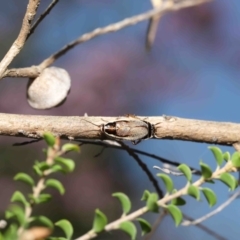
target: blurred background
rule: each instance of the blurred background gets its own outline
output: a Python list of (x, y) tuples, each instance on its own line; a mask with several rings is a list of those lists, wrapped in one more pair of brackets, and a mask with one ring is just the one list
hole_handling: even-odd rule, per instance
[[(60, 107), (43, 111), (32, 109), (28, 104), (26, 98), (27, 79), (19, 78), (5, 78), (0, 83), (0, 112), (20, 114), (80, 116), (86, 113), (90, 116), (119, 116), (129, 113), (144, 116), (160, 116), (164, 114), (187, 118), (218, 121), (240, 122), (240, 114), (238, 110), (240, 99), (240, 2), (236, 0), (228, 1), (219, 0), (198, 6), (166, 14), (161, 20), (153, 47), (149, 53), (145, 49), (145, 37), (148, 21), (143, 22), (116, 32), (107, 34), (79, 45), (56, 61), (54, 65), (66, 69), (70, 74), (72, 81), (72, 88), (66, 102)], [(67, 192), (63, 197), (53, 190), (54, 201), (35, 208), (35, 213), (45, 215), (54, 221), (64, 218), (68, 219), (73, 223), (76, 238), (91, 228), (95, 208), (99, 208), (108, 216), (109, 222), (120, 217), (121, 209), (117, 200), (111, 197), (111, 193), (120, 191), (129, 195), (133, 203), (133, 211), (144, 205), (140, 200), (144, 189), (155, 190), (147, 177), (134, 160), (123, 151), (107, 149), (99, 156), (95, 157), (103, 148), (92, 145), (83, 145), (80, 154), (69, 154), (76, 162), (77, 168), (74, 173), (66, 176), (57, 176), (64, 184)], [(73, 0), (69, 1), (61, 0), (37, 29), (27, 42), (24, 48), (11, 65), (11, 67), (24, 67), (36, 65), (71, 41), (85, 33), (151, 9), (150, 0)], [(36, 159), (44, 160), (42, 149), (45, 145), (41, 142), (15, 148), (11, 145), (27, 139), (0, 136), (0, 213), (2, 219), (12, 194), (17, 188), (29, 194), (30, 189), (22, 184), (11, 180), (15, 174), (22, 171), (32, 173), (31, 166)], [(132, 147), (198, 168), (198, 164), (201, 159), (215, 168), (215, 162), (206, 144), (161, 140), (148, 140)], [(0, 0), (0, 59), (4, 56), (18, 34), (28, 1)], [(218, 214), (202, 223), (226, 239), (237, 240), (240, 234), (239, 221), (240, 214), (239, 200), (235, 200), (232, 204)], [(176, 228), (171, 218), (166, 216), (151, 239), (169, 240), (173, 239), (184, 240), (217, 239), (196, 226)], [(195, 220), (211, 210), (205, 200), (198, 202), (187, 196), (188, 204), (181, 209)], [(213, 185), (218, 197), (218, 205), (227, 200), (231, 194), (222, 183)], [(97, 239), (130, 239), (123, 233), (117, 231), (97, 237)], [(140, 156), (154, 174), (158, 171), (151, 167), (162, 164), (154, 159)], [(174, 177), (177, 189), (186, 183), (182, 177)], [(38, 11), (38, 15), (47, 7), (50, 1), (42, 1)], [(159, 215), (149, 213), (146, 217), (152, 224)], [(233, 152), (233, 148), (221, 147), (225, 150)], [(138, 239), (142, 239), (139, 232)]]

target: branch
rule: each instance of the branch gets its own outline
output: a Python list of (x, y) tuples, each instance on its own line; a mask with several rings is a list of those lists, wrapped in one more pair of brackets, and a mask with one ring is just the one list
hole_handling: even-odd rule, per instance
[[(157, 160), (163, 163), (164, 163), (175, 166), (179, 166), (181, 164), (181, 160), (180, 162), (172, 161), (168, 159), (152, 154), (138, 149), (133, 148), (129, 148), (132, 149), (130, 150), (138, 154), (140, 154)], [(114, 141), (115, 143), (115, 145), (111, 144), (108, 143), (108, 140), (101, 141), (97, 141), (79, 140), (73, 140), (82, 143), (79, 145), (86, 144), (92, 144), (107, 147), (109, 147), (120, 150), (124, 150), (120, 145), (120, 144), (117, 145), (118, 142)], [(197, 175), (201, 175), (201, 172), (197, 169), (189, 166), (193, 174)], [(20, 144), (21, 143), (17, 144), (20, 145)], [(13, 145), (16, 146), (16, 144)], [(25, 141), (24, 144), (25, 146)]]
[(18, 54), (20, 52), (24, 45), (28, 36), (31, 27), (31, 23), (34, 18), (36, 14), (37, 9), (40, 3), (40, 0), (29, 0), (29, 1), (25, 15), (23, 19), (23, 21), (21, 29), (19, 34), (17, 38), (12, 45), (0, 63), (0, 79), (1, 79), (5, 71), (9, 65)]
[[(82, 117), (74, 116), (70, 117), (56, 116), (46, 116), (26, 115), (8, 114), (0, 113), (0, 135), (34, 138), (41, 138), (44, 132), (49, 131), (53, 133), (53, 134), (62, 138), (74, 140), (75, 139), (112, 139), (102, 131), (101, 126), (109, 122), (120, 121), (118, 120), (126, 121), (126, 125), (135, 119), (131, 117)], [(138, 117), (138, 120), (142, 120), (151, 124), (154, 128), (154, 134), (153, 138), (160, 139), (180, 140), (225, 145), (232, 145), (235, 143), (240, 141), (240, 124), (235, 123), (219, 122), (207, 121), (181, 118), (169, 116), (165, 116), (161, 117)]]
[(48, 67), (56, 61), (60, 57), (77, 45), (83, 43), (101, 35), (109, 33), (118, 31), (123, 28), (130, 26), (149, 19), (155, 16), (159, 16), (171, 11), (176, 11), (185, 8), (195, 6), (209, 1), (211, 0), (187, 0), (174, 3), (174, 2), (170, 0), (168, 1), (164, 1), (162, 5), (158, 8), (152, 10), (123, 20), (119, 22), (112, 24), (102, 28), (98, 28), (90, 32), (83, 35), (77, 39), (71, 42), (65, 46), (57, 52), (50, 56), (37, 66), (30, 67), (17, 69), (10, 69), (6, 71), (3, 77), (26, 77), (33, 78), (37, 77), (42, 70)]
[(163, 193), (158, 184), (158, 182), (154, 177), (150, 170), (148, 168), (146, 164), (142, 162), (142, 161), (136, 153), (130, 148), (125, 144), (122, 142), (120, 142), (121, 145), (123, 149), (127, 151), (129, 155), (133, 157), (133, 159), (137, 162), (141, 169), (145, 172), (149, 179), (152, 183), (155, 189), (158, 194), (159, 198), (163, 198)]
[(32, 35), (37, 27), (43, 20), (51, 11), (56, 4), (57, 4), (59, 0), (53, 0), (49, 5), (46, 10), (45, 10), (43, 14), (40, 15), (40, 16), (32, 26), (29, 33), (27, 37), (27, 39)]
[(182, 224), (184, 226), (196, 225), (204, 221), (220, 212), (225, 208), (233, 201), (239, 196), (240, 196), (240, 191), (239, 191), (235, 193), (227, 200), (227, 201), (222, 204), (217, 208), (213, 211), (207, 214), (200, 218), (193, 221), (189, 221), (185, 220)]
[[(119, 228), (120, 224), (127, 221), (131, 221), (135, 219), (148, 212), (149, 211), (147, 206), (146, 206), (142, 208), (141, 208), (134, 212), (128, 215), (122, 217), (110, 223), (105, 226), (104, 230), (108, 232)], [(172, 200), (177, 198), (188, 194), (188, 190), (189, 184), (186, 184), (186, 186), (179, 190), (175, 193), (167, 195), (163, 198), (157, 201), (157, 205), (160, 207), (164, 206), (169, 202)], [(220, 169), (217, 169), (212, 175), (210, 179), (218, 179), (222, 173), (229, 172), (231, 172), (232, 166), (231, 162), (228, 162), (225, 166)], [(90, 230), (90, 231), (75, 240), (86, 240), (91, 239), (97, 236), (97, 233), (94, 232), (94, 230)], [(192, 184), (193, 186), (198, 187), (205, 183), (205, 181), (203, 177), (202, 177), (196, 181)]]

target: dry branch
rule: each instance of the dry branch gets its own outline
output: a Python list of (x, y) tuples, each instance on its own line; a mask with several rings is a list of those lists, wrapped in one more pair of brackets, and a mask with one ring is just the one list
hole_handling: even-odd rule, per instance
[[(77, 139), (75, 138), (86, 139), (108, 139), (102, 132), (100, 126), (109, 122), (121, 119), (129, 120), (129, 117), (85, 117), (73, 116), (69, 117), (59, 116), (44, 116), (8, 114), (0, 113), (0, 135), (15, 136), (22, 136), (32, 138), (40, 138), (45, 131), (49, 131), (62, 138)], [(218, 122), (189, 119), (167, 116), (160, 117), (138, 117), (141, 119), (149, 122), (155, 126), (155, 138), (162, 139), (170, 139), (183, 140), (197, 142), (204, 142), (213, 144), (232, 145), (237, 142), (240, 142), (240, 124), (227, 122)]]
[(26, 77), (33, 78), (37, 77), (42, 70), (48, 67), (56, 61), (60, 57), (73, 48), (77, 45), (83, 43), (101, 35), (107, 34), (107, 33), (119, 31), (119, 30), (129, 26), (134, 25), (140, 22), (147, 20), (156, 16), (162, 15), (168, 12), (180, 10), (180, 9), (194, 6), (211, 1), (209, 0), (188, 0), (176, 2), (170, 0), (168, 1), (164, 1), (162, 5), (158, 8), (152, 10), (123, 20), (119, 22), (112, 24), (102, 28), (98, 28), (90, 32), (83, 35), (77, 39), (71, 42), (55, 53), (50, 56), (37, 66), (27, 67), (28, 68), (10, 69), (5, 71), (2, 77)]
[(23, 47), (29, 34), (31, 26), (31, 23), (34, 18), (36, 14), (37, 9), (40, 2), (40, 0), (29, 0), (29, 1), (25, 15), (23, 19), (23, 21), (21, 29), (19, 34), (17, 38), (12, 45), (9, 50), (4, 57), (0, 63), (0, 78), (1, 80), (2, 76), (9, 65), (21, 50)]

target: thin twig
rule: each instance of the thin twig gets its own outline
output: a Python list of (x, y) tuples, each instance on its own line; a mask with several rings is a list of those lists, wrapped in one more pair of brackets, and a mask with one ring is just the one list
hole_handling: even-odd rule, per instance
[(40, 0), (29, 0), (29, 1), (24, 18), (23, 19), (22, 26), (19, 34), (17, 38), (12, 45), (0, 63), (0, 79), (1, 79), (5, 71), (9, 65), (18, 54), (20, 52), (24, 45), (28, 35), (31, 27), (31, 23), (35, 16), (37, 11), (37, 9), (40, 3)]
[(154, 177), (150, 170), (148, 168), (146, 164), (142, 162), (142, 161), (137, 154), (133, 151), (127, 145), (122, 142), (120, 142), (121, 145), (123, 149), (127, 151), (129, 155), (133, 157), (144, 172), (145, 172), (149, 179), (152, 183), (156, 191), (157, 192), (160, 199), (164, 196), (162, 191), (159, 186), (157, 181)]
[[(161, 16), (161, 14), (157, 15), (155, 15), (155, 16), (151, 18), (148, 24), (146, 36), (146, 43), (145, 43), (147, 51), (148, 50), (150, 50), (153, 44), (157, 31), (157, 30)], [(162, 5), (164, 0), (151, 0), (151, 1), (153, 8), (158, 8)]]
[(35, 22), (32, 26), (29, 33), (27, 37), (27, 39), (32, 35), (37, 27), (43, 20), (51, 11), (56, 4), (57, 4), (59, 0), (53, 0), (46, 9), (43, 14), (40, 15), (40, 16)]
[[(129, 147), (130, 150), (134, 152), (140, 154), (157, 160), (161, 162), (169, 164), (174, 166), (178, 166), (182, 163), (180, 162), (172, 161), (168, 159), (152, 154), (149, 153), (144, 151)], [(102, 146), (109, 147), (120, 150), (125, 150), (120, 146), (114, 145), (107, 143), (109, 142), (103, 141), (99, 141), (81, 140), (75, 140), (73, 141), (80, 142), (86, 144), (90, 144)], [(201, 172), (198, 170), (192, 167), (190, 167), (191, 171), (196, 175), (201, 175)]]
[[(108, 232), (115, 229), (118, 229), (121, 223), (128, 221), (131, 221), (144, 214), (148, 212), (149, 211), (146, 205), (145, 207), (141, 208), (136, 211), (131, 213), (131, 214), (124, 216), (110, 223), (105, 226), (104, 230)], [(174, 193), (167, 195), (166, 195), (161, 199), (157, 201), (158, 206), (166, 206), (164, 205), (172, 200), (184, 195), (188, 194), (188, 189), (189, 185), (187, 184), (186, 186)], [(219, 178), (220, 175), (225, 172), (230, 172), (232, 168), (232, 166), (231, 162), (228, 162), (223, 168), (219, 169), (216, 170), (212, 175), (211, 179)], [(93, 229), (88, 232), (75, 240), (86, 240), (91, 239), (97, 236), (97, 234)], [(198, 187), (202, 185), (205, 181), (203, 177), (202, 177), (191, 185)]]
[[(175, 169), (176, 168), (172, 169), (173, 167), (168, 164), (164, 164), (164, 166), (162, 168), (158, 166), (153, 166), (153, 168), (157, 169), (167, 174), (170, 174), (176, 176), (182, 176), (185, 174), (181, 173), (183, 172), (177, 171), (178, 169), (175, 170)], [(191, 171), (193, 175), (194, 174), (196, 173), (196, 170), (193, 170)]]
[(164, 218), (167, 214), (167, 212), (163, 209), (157, 218), (152, 227), (151, 232), (148, 233), (144, 239), (144, 240), (148, 240), (152, 239), (152, 237), (155, 233), (160, 224)]
[(180, 9), (189, 7), (196, 6), (203, 3), (209, 2), (210, 0), (188, 0), (179, 2), (168, 1), (164, 2), (160, 7), (146, 12), (123, 20), (119, 22), (112, 24), (102, 28), (98, 28), (90, 32), (83, 35), (77, 39), (71, 42), (55, 53), (50, 56), (37, 66), (30, 67), (18, 69), (10, 69), (6, 71), (3, 77), (28, 77), (33, 78), (37, 77), (42, 70), (48, 67), (56, 61), (60, 57), (73, 48), (77, 45), (83, 43), (101, 35), (107, 34), (107, 33), (119, 31), (119, 30), (129, 26), (134, 25), (138, 23), (149, 19), (155, 16), (162, 15), (168, 12), (180, 10)]
[(211, 217), (220, 212), (225, 208), (234, 200), (239, 196), (240, 196), (240, 191), (239, 191), (235, 193), (226, 201), (213, 211), (205, 215), (204, 216), (193, 221), (189, 221), (185, 220), (182, 224), (184, 226), (196, 225), (206, 220)]
[[(222, 236), (216, 232), (206, 226), (201, 223), (200, 223), (197, 225), (194, 226), (199, 228), (210, 235), (211, 236), (219, 240), (228, 240), (228, 239)], [(187, 219), (191, 221), (193, 221), (195, 220), (191, 217), (183, 213), (184, 220), (185, 219)]]

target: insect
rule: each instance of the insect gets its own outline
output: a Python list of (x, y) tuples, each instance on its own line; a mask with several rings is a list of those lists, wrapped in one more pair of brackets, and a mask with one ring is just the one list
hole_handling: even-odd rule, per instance
[(122, 120), (124, 119), (120, 120), (117, 120), (103, 125), (102, 130), (104, 134), (110, 138), (120, 140), (129, 140), (135, 142), (135, 143), (143, 139), (151, 138), (153, 135), (153, 129), (152, 124), (146, 121), (135, 119), (130, 119)]
[(114, 120), (116, 121), (109, 122), (105, 124), (98, 125), (101, 129), (101, 133), (111, 139), (118, 140), (127, 140), (132, 141), (135, 145), (143, 139), (147, 139), (153, 137), (154, 133), (154, 128), (152, 124), (146, 121), (135, 118), (131, 119), (132, 118), (123, 118), (125, 119)]

